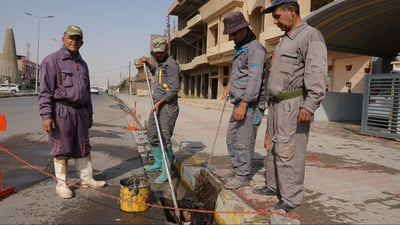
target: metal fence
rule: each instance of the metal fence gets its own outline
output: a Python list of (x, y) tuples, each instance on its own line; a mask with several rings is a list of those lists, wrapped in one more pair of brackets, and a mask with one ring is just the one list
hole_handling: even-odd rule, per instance
[(361, 127), (361, 133), (368, 135), (387, 138), (390, 139), (400, 139), (400, 124), (399, 120), (400, 114), (400, 73), (391, 73), (387, 74), (373, 74), (365, 76), (363, 104)]

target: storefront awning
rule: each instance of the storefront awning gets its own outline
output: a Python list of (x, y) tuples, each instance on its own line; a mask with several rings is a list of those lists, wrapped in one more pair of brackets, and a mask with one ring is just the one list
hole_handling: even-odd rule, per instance
[(400, 51), (400, 0), (336, 0), (313, 12), (303, 19), (310, 25), (320, 30), (323, 34), (329, 50), (383, 57), (392, 57), (397, 55)]

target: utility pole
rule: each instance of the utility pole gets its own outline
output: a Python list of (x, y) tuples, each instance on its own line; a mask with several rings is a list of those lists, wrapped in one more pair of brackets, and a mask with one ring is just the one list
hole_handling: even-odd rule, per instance
[(167, 15), (167, 33), (168, 47), (168, 51), (169, 55), (171, 55), (171, 51), (170, 36), (170, 17), (171, 16)]
[(129, 91), (128, 92), (130, 96), (131, 94), (131, 61), (129, 61), (129, 77), (128, 82), (129, 80)]
[(110, 95), (110, 88), (109, 79), (108, 77), (107, 84), (107, 94)]

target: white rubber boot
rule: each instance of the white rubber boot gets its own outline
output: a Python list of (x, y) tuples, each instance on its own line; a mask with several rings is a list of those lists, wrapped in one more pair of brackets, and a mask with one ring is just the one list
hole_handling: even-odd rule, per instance
[(107, 184), (106, 183), (105, 181), (97, 181), (93, 178), (93, 174), (91, 158), (90, 155), (83, 158), (77, 158), (75, 159), (75, 163), (76, 171), (82, 182), (82, 186), (85, 187), (89, 187), (94, 188), (103, 187)]
[[(67, 181), (67, 176), (68, 160), (66, 159), (60, 159), (54, 158), (54, 163), (55, 173), (56, 177), (65, 181)], [(57, 179), (56, 192), (59, 197), (66, 199), (71, 198), (73, 197), (73, 193), (65, 182), (62, 181)]]

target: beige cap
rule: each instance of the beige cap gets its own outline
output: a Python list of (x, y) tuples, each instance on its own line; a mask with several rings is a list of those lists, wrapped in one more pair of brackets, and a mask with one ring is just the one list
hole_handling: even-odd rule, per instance
[(164, 52), (167, 48), (168, 44), (166, 38), (164, 37), (157, 37), (159, 38), (155, 38), (152, 42), (152, 51), (150, 51), (154, 53), (159, 52)]
[(83, 33), (81, 28), (75, 25), (71, 25), (67, 26), (67, 27), (64, 32), (65, 33), (71, 36), (76, 35), (83, 37)]

